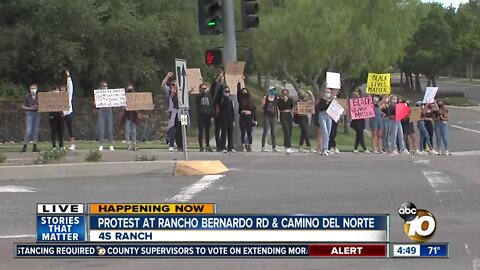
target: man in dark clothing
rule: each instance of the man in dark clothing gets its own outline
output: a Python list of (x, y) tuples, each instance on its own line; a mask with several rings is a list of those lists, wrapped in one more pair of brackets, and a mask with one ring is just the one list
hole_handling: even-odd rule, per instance
[[(223, 96), (220, 101), (218, 105), (219, 117), (219, 123), (221, 127), (221, 148), (225, 154), (227, 152), (237, 152), (233, 148), (233, 138), (234, 116), (234, 107), (233, 102), (230, 98), (230, 90), (228, 86), (226, 86), (223, 92)], [(227, 135), (228, 137), (228, 146), (226, 149), (226, 145)]]
[(217, 109), (220, 102), (223, 96), (224, 80), (224, 76), (222, 71), (221, 70), (217, 78), (210, 88), (210, 91), (213, 98), (214, 110), (215, 108), (214, 115), (215, 133), (216, 151), (218, 152), (222, 151), (221, 142), (221, 126), (219, 120), (219, 112)]
[(204, 152), (203, 143), (203, 135), (205, 135), (205, 141), (206, 151), (211, 152), (210, 143), (210, 132), (211, 120), (213, 116), (214, 112), (213, 102), (213, 98), (210, 92), (205, 84), (201, 84), (199, 88), (200, 92), (196, 98), (196, 103), (198, 111), (197, 110), (198, 130), (198, 140), (200, 148), (200, 152)]

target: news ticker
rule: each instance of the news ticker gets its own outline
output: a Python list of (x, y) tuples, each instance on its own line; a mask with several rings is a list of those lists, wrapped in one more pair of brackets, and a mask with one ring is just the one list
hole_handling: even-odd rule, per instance
[[(113, 203), (71, 204), (37, 204), (37, 243), (15, 244), (15, 257), (21, 258), (42, 257), (99, 257), (221, 257), (390, 257), (390, 219), (389, 214), (345, 215), (293, 214), (216, 214), (216, 204), (203, 203), (199, 204)], [(402, 246), (394, 246), (393, 257), (448, 257), (448, 244), (439, 244), (427, 243), (434, 247), (431, 251), (422, 244), (397, 244)]]
[(236, 258), (240, 257), (249, 258), (317, 258), (321, 257), (328, 258), (390, 258), (390, 245), (393, 250), (392, 257), (445, 258), (449, 257), (449, 243), (410, 244), (389, 244), (353, 243), (349, 244), (341, 243), (277, 244), (266, 244), (262, 243), (256, 244), (146, 244), (134, 243), (108, 243), (104, 244), (96, 243), (77, 243), (55, 244), (42, 243), (38, 244), (32, 243), (18, 244), (14, 246), (16, 258), (128, 258), (132, 257), (141, 258), (176, 258), (180, 257), (189, 258)]

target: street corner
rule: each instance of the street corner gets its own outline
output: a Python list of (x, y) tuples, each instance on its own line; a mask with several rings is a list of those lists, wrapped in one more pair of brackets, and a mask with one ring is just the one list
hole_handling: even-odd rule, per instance
[(218, 160), (195, 160), (193, 161), (177, 161), (174, 168), (173, 172), (173, 176), (185, 176), (206, 175), (219, 174), (224, 173), (230, 170), (224, 165), (222, 161)]

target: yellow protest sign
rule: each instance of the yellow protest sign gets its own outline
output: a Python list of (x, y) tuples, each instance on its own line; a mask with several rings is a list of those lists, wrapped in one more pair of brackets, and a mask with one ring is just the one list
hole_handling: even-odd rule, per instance
[(369, 73), (368, 75), (366, 93), (369, 94), (387, 95), (390, 94), (391, 90), (390, 79), (390, 75), (389, 73), (381, 74), (373, 73)]

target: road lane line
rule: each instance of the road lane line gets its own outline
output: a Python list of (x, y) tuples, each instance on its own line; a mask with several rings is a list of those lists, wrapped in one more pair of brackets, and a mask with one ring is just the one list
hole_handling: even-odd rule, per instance
[(36, 190), (32, 188), (19, 186), (0, 186), (0, 193), (5, 192), (36, 192)]
[(449, 125), (452, 127), (467, 131), (468, 131), (480, 134), (480, 131), (467, 128), (465, 128), (460, 126), (454, 125)]
[(431, 186), (440, 203), (443, 203), (450, 193), (454, 193), (463, 192), (459, 187), (459, 186), (454, 183), (444, 172), (434, 171), (422, 171), (425, 177)]
[(473, 264), (473, 269), (476, 270), (480, 270), (480, 259), (476, 259), (478, 258), (474, 259)]
[(189, 186), (182, 188), (182, 189), (180, 193), (166, 200), (168, 202), (187, 202), (193, 198), (196, 194), (206, 189), (212, 185), (215, 182), (220, 179), (224, 177), (226, 175), (207, 175), (203, 177), (200, 180)]
[(36, 236), (34, 235), (29, 235), (25, 234), (27, 235), (0, 235), (0, 239), (6, 239), (23, 238), (31, 238)]

